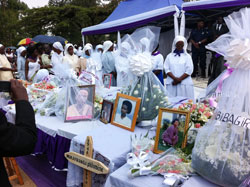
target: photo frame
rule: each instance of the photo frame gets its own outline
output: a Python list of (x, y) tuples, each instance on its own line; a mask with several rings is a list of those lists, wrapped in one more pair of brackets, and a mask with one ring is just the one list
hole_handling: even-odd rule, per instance
[(113, 114), (112, 115), (111, 124), (133, 132), (134, 130), (138, 114), (141, 101), (141, 99), (139, 98), (134, 97), (119, 93), (118, 92), (114, 106)]
[(103, 83), (104, 87), (110, 89), (111, 85), (112, 78), (112, 74), (104, 74), (103, 77)]
[(184, 148), (186, 147), (187, 139), (187, 132), (189, 127), (190, 113), (191, 112), (172, 109), (160, 108), (159, 111), (157, 127), (156, 134), (154, 149), (154, 153), (161, 153), (165, 151), (171, 147)]
[(83, 86), (74, 86), (67, 90), (66, 98), (65, 117), (65, 122), (75, 122), (85, 120), (92, 120), (94, 117), (94, 111), (95, 91), (95, 85), (85, 85)]
[(113, 103), (107, 100), (103, 100), (103, 102), (101, 112), (100, 121), (101, 121), (106, 124), (109, 123), (110, 123), (112, 115), (113, 107)]

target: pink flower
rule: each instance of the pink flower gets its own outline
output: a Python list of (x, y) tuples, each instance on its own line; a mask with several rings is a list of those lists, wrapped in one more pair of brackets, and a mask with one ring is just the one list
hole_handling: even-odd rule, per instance
[(211, 115), (210, 112), (206, 112), (205, 115), (208, 119)]
[(201, 124), (200, 123), (196, 123), (195, 126), (195, 128), (200, 128), (201, 126)]
[(160, 169), (156, 172), (161, 173), (165, 173), (166, 172), (165, 169), (161, 169), (163, 168)]
[(166, 162), (162, 161), (158, 164), (161, 166), (165, 164), (165, 163)]
[(141, 149), (141, 147), (142, 146), (138, 145), (137, 144), (136, 149)]
[(168, 173), (174, 173), (178, 174), (182, 172), (179, 170), (168, 170)]

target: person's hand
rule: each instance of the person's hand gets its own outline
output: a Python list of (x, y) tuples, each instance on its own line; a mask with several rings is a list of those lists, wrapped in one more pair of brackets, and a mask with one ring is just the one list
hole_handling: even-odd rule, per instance
[(175, 78), (173, 82), (171, 83), (174, 85), (179, 85), (177, 84), (181, 83), (182, 80), (179, 78)]
[(198, 43), (196, 43), (194, 44), (195, 48), (199, 49), (200, 48)]
[(11, 86), (11, 90), (12, 100), (15, 102), (20, 100), (24, 100), (28, 101), (28, 95), (26, 89), (21, 82), (18, 81), (14, 79), (12, 79), (10, 80)]
[(16, 72), (17, 70), (15, 67), (11, 69), (12, 72)]

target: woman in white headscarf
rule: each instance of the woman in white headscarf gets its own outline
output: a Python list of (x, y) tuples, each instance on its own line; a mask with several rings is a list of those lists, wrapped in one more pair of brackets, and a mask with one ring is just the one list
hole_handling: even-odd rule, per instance
[(97, 55), (99, 54), (94, 53), (92, 47), (92, 45), (88, 45), (86, 44), (84, 48), (85, 57), (87, 61), (86, 62), (86, 71), (90, 72), (97, 76), (99, 80), (103, 81), (102, 80), (102, 65), (101, 61), (100, 56)]
[(95, 52), (100, 53), (104, 52), (103, 51), (103, 45), (100, 44), (95, 47)]
[(25, 64), (26, 60), (25, 55), (26, 57), (27, 52), (26, 48), (22, 46), (22, 48), (21, 46), (18, 50), (19, 55), (18, 53), (17, 64), (19, 76), (20, 79), (25, 80)]
[(73, 45), (69, 43), (70, 44), (66, 44), (65, 47), (65, 56), (63, 58), (63, 63), (68, 64), (72, 70), (73, 69), (75, 71), (77, 66), (78, 58), (74, 53), (74, 49)]
[(115, 65), (115, 59), (112, 52), (113, 52), (113, 43), (110, 41), (105, 41), (103, 45), (102, 63), (102, 65), (103, 74), (112, 74), (112, 77), (111, 86), (116, 86), (116, 77), (117, 75)]
[(167, 90), (170, 94), (172, 97), (181, 96), (186, 97), (192, 99), (194, 99), (194, 89), (192, 80), (190, 75), (192, 74), (193, 70), (193, 64), (191, 56), (187, 53), (186, 49), (187, 47), (187, 43), (186, 39), (182, 36), (178, 36), (174, 39), (172, 47), (172, 51), (167, 57), (164, 64), (164, 68), (165, 72), (167, 75), (166, 84)]
[(63, 47), (61, 43), (59, 42), (55, 42), (52, 47), (53, 47), (53, 49), (54, 53), (52, 54), (51, 61), (52, 67), (56, 66), (58, 64), (62, 64), (63, 60), (63, 52), (62, 54), (63, 50)]

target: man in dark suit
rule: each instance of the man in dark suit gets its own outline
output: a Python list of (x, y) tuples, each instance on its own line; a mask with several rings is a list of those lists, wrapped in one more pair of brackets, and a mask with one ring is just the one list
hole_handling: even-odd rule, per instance
[[(224, 57), (220, 55), (213, 52), (212, 54), (212, 58), (209, 66), (212, 70), (211, 75), (209, 79), (208, 84), (209, 84), (218, 77), (221, 73), (221, 72), (225, 70), (227, 68), (224, 66), (225, 60), (224, 62)], [(223, 21), (223, 18), (219, 16), (217, 21), (213, 26), (213, 40), (215, 40), (222, 35), (228, 32), (229, 31), (226, 25)]]
[(204, 27), (204, 22), (203, 20), (199, 20), (197, 23), (197, 28), (196, 28), (191, 31), (190, 40), (192, 44), (192, 57), (194, 68), (194, 70), (192, 74), (192, 77), (196, 77), (196, 76), (198, 72), (198, 63), (199, 63), (201, 71), (201, 77), (204, 78), (206, 77), (206, 50), (205, 46), (209, 37), (209, 33), (208, 29)]
[(2, 157), (13, 157), (25, 155), (32, 153), (33, 150), (36, 143), (37, 137), (37, 131), (35, 123), (35, 115), (32, 107), (28, 101), (28, 96), (26, 90), (21, 83), (16, 80), (11, 80), (11, 92), (12, 98), (15, 102), (16, 106), (16, 121), (15, 125), (8, 123), (6, 118), (4, 114), (0, 111), (0, 186), (7, 187), (11, 186), (9, 182), (7, 174), (4, 165)]

